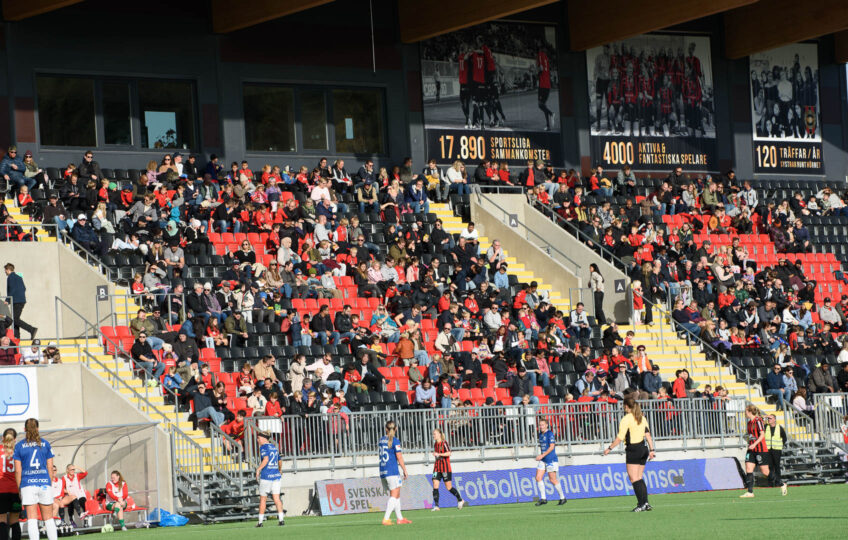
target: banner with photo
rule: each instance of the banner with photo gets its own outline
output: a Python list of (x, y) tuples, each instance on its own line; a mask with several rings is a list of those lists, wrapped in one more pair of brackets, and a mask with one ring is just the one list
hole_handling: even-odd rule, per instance
[(717, 168), (716, 139), (710, 42), (709, 37), (700, 36), (648, 34), (587, 50), (587, 60), (591, 150), (593, 164), (617, 170), (628, 164), (635, 171), (668, 171), (679, 166), (688, 172), (713, 171)]
[(421, 71), (424, 120), (428, 155), (444, 165), (457, 160), (474, 163), (486, 158), (511, 165), (523, 165), (529, 160), (542, 160), (560, 164), (562, 157), (555, 27), (528, 23), (491, 22), (428, 39), (421, 43)]
[(823, 175), (824, 171), (822, 154), (819, 73), (817, 53), (817, 44), (798, 43), (782, 47), (750, 56), (750, 87), (755, 173), (777, 173)]

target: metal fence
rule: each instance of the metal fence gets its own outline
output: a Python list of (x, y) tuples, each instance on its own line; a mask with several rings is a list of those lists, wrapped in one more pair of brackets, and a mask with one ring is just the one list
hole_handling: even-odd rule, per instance
[[(566, 455), (585, 455), (598, 453), (615, 438), (623, 412), (620, 404), (588, 402), (584, 403), (414, 410), (319, 414), (305, 416), (251, 417), (246, 418), (244, 457), (253, 468), (259, 464), (259, 450), (255, 435), (257, 430), (269, 432), (280, 449), (285, 469), (291, 472), (327, 468), (325, 460), (330, 460), (329, 468), (353, 468), (373, 463), (376, 444), (384, 434), (385, 423), (392, 419), (398, 424), (398, 437), (402, 440), (407, 463), (432, 463), (432, 429), (439, 428), (446, 434), (453, 450), (474, 452), (464, 458), (454, 457), (455, 461), (481, 460), (494, 451), (517, 458), (528, 458), (538, 454), (538, 421), (547, 420), (557, 437), (557, 441)], [(706, 399), (685, 399), (672, 402), (651, 400), (641, 404), (655, 440), (668, 442), (676, 449), (738, 448), (743, 444), (746, 425), (744, 415), (745, 401), (737, 398), (714, 403)], [(312, 458), (323, 458), (320, 464), (309, 463)]]
[(844, 435), (842, 431), (842, 425), (846, 423), (843, 419), (848, 413), (848, 393), (820, 393), (813, 396), (814, 408), (812, 412), (815, 428), (822, 440), (835, 444), (845, 444)]

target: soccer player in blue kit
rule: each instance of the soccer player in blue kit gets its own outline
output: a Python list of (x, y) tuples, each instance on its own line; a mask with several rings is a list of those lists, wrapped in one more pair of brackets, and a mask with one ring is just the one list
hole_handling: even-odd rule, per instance
[(278, 526), (284, 526), (284, 513), (280, 497), (281, 479), (279, 452), (276, 444), (270, 442), (270, 434), (260, 431), (257, 434), (257, 439), (260, 445), (260, 456), (262, 460), (257, 470), (256, 475), (259, 482), (259, 489), (260, 501), (257, 528), (263, 525), (268, 493), (271, 493), (278, 515)]
[[(397, 427), (394, 421), (388, 421), (385, 427), (386, 435), (381, 438), (379, 444), (379, 467), (383, 488), (391, 492), (382, 524), (387, 525), (393, 525), (390, 518), (393, 510), (397, 518), (397, 524), (411, 524), (412, 522), (403, 518), (401, 509), (400, 490), (402, 483), (408, 476), (407, 470), (403, 459), (400, 442), (395, 436)], [(401, 469), (403, 473), (402, 479), (400, 475)]]
[(539, 492), (539, 500), (534, 504), (537, 506), (547, 504), (547, 500), (544, 482), (544, 473), (547, 472), (550, 480), (553, 484), (560, 498), (559, 499), (558, 505), (565, 505), (567, 501), (558, 479), (558, 475), (559, 465), (557, 456), (555, 451), (556, 439), (554, 434), (546, 420), (542, 419), (538, 421), (539, 433), (539, 442), (541, 453), (536, 457), (537, 465), (536, 480)]
[(25, 439), (17, 443), (15, 447), (13, 457), (15, 464), (16, 481), (20, 487), (21, 501), (27, 512), (27, 523), (28, 537), (32, 540), (39, 539), (37, 512), (39, 505), (44, 525), (48, 540), (57, 540), (57, 531), (53, 515), (53, 504), (54, 500), (52, 487), (53, 479), (52, 475), (54, 454), (49, 443), (40, 437), (38, 421), (34, 418), (28, 418), (25, 423)]

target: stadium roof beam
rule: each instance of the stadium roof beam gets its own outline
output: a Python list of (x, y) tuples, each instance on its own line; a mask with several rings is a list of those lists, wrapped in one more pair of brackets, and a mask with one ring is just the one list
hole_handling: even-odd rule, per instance
[(466, 0), (462, 1), (452, 0), (398, 0), (398, 14), (401, 40), (406, 43), (413, 43), (510, 15), (558, 2), (558, 0)]
[(332, 2), (334, 0), (251, 0), (246, 2), (234, 0), (212, 0), (212, 7), (213, 29), (215, 33), (228, 33), (299, 12)]
[(835, 34), (834, 35), (834, 58), (836, 63), (848, 63), (848, 30), (844, 30)]
[(664, 0), (608, 0), (604, 1), (570, 0), (568, 4), (568, 19), (571, 49), (578, 51), (589, 49), (616, 41), (621, 40), (743, 6), (757, 2), (757, 0), (678, 0), (671, 2)]
[(2, 5), (4, 19), (11, 21), (18, 21), (65, 7), (81, 2), (83, 0), (3, 0)]
[(793, 0), (761, 0), (757, 3), (734, 10), (724, 15), (725, 37), (725, 55), (731, 59), (737, 59), (759, 52), (770, 50), (784, 45), (815, 38), (848, 29), (848, 2), (844, 0), (811, 0), (804, 2)]

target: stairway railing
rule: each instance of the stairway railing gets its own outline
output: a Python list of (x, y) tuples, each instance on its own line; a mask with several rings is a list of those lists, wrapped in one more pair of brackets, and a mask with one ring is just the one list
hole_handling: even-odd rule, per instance
[(179, 508), (187, 506), (178, 499), (179, 494), (184, 496), (197, 506), (200, 511), (208, 511), (209, 505), (206, 495), (207, 474), (205, 468), (207, 461), (207, 456), (203, 448), (192, 438), (174, 425), (170, 431), (172, 460), (173, 482), (175, 493), (175, 507)]
[(844, 423), (843, 418), (848, 412), (848, 393), (825, 393), (821, 394), (815, 394), (813, 398), (814, 404), (814, 415), (816, 428), (822, 440), (834, 444), (840, 444), (844, 443), (844, 437), (841, 427)]

